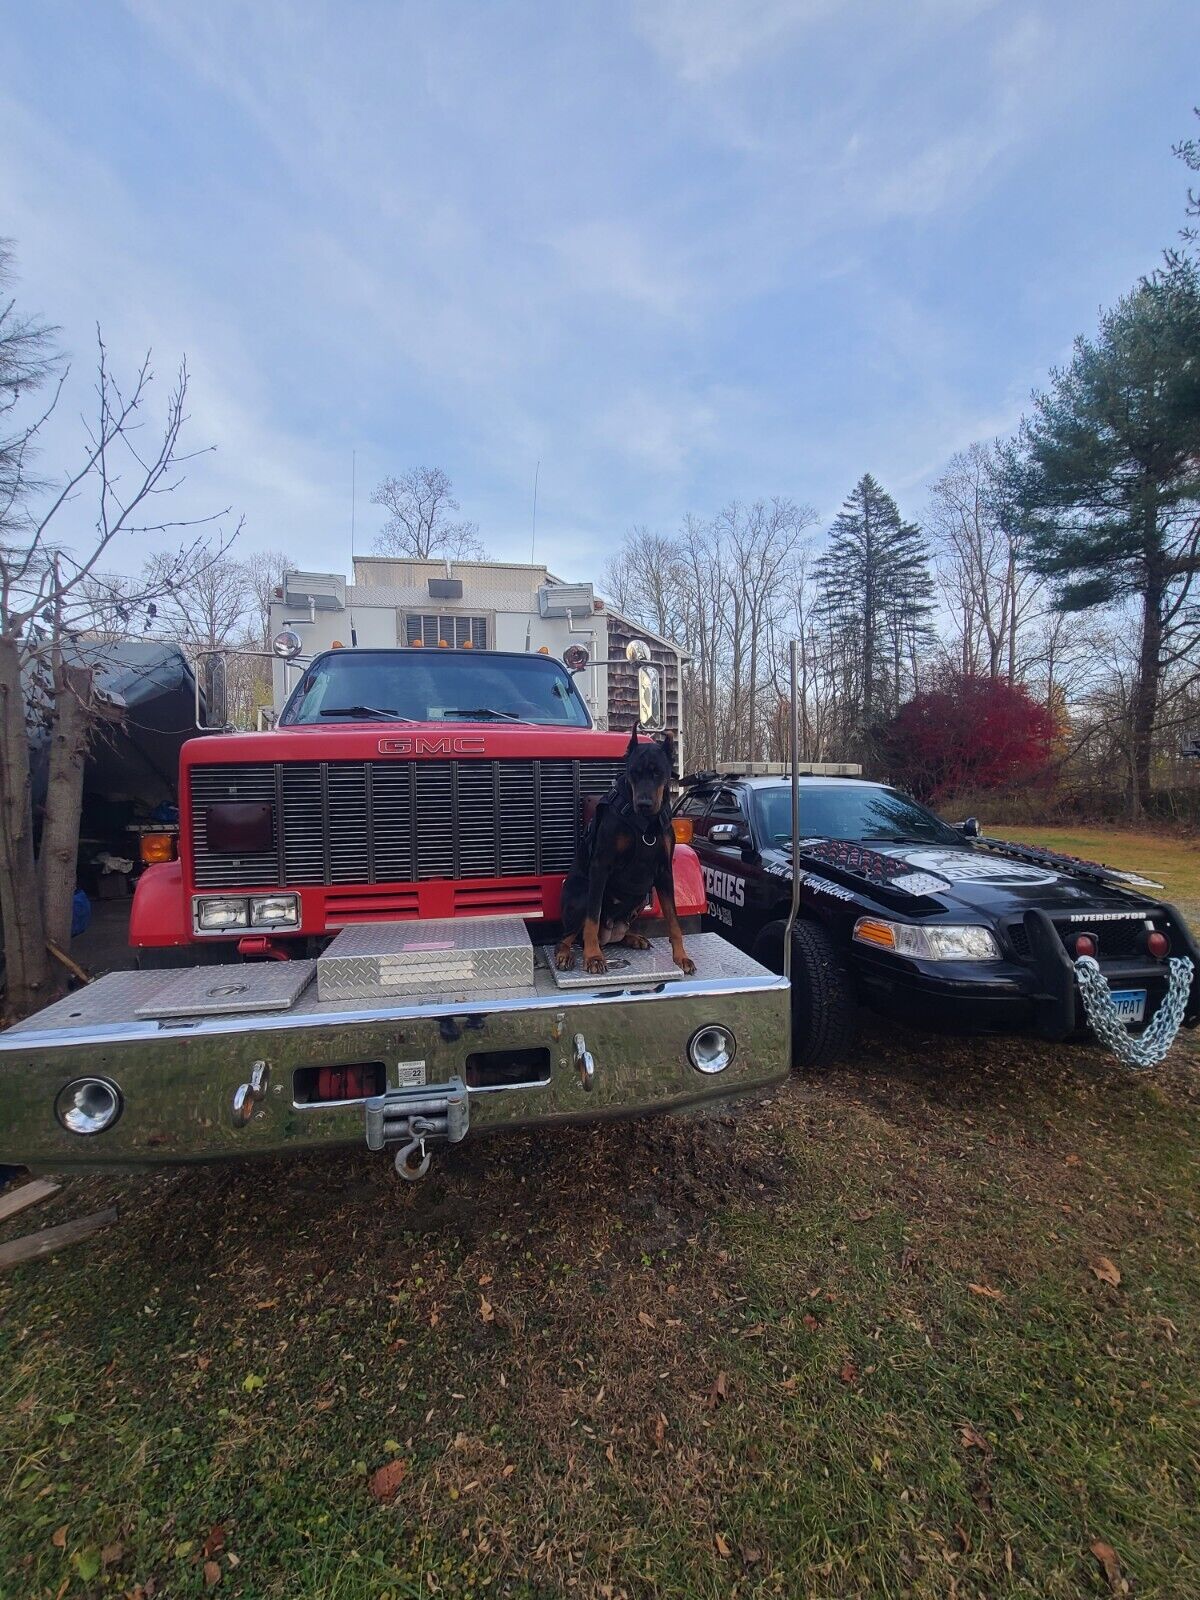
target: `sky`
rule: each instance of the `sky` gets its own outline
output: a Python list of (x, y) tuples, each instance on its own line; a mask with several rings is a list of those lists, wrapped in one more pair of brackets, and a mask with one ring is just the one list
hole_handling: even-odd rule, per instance
[[(42, 0), (9, 13), (0, 96), (0, 234), (15, 242), (21, 305), (56, 322), (73, 366), (42, 465), (58, 471), (80, 451), (98, 322), (119, 371), (152, 348), (159, 405), (183, 354), (190, 372), (188, 444), (215, 448), (189, 465), (179, 509), (245, 516), (244, 547), (284, 549), (303, 568), (349, 571), (353, 460), (358, 551), (368, 551), (384, 519), (369, 494), (383, 476), (423, 464), (442, 466), (492, 556), (545, 562), (564, 578), (595, 579), (627, 528), (669, 531), (730, 501), (782, 494), (813, 508), (824, 529), (861, 473), (871, 471), (914, 518), (951, 453), (1016, 425), (1031, 390), (1177, 235), (1188, 176), (1170, 146), (1193, 132), (1200, 87), (1200, 7), (1191, 0), (906, 0), (574, 0), (565, 5), (507, 0), (203, 0)], [(126, 549), (112, 565), (131, 570), (142, 552)]]

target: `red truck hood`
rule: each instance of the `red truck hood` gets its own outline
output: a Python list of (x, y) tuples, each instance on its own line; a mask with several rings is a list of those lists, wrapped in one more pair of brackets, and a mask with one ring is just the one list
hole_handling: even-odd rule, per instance
[(340, 722), (337, 726), (307, 725), (264, 732), (201, 736), (182, 746), (182, 768), (211, 764), (329, 760), (487, 758), (527, 758), (618, 757), (628, 745), (628, 733), (601, 733), (593, 729), (488, 722), (417, 725), (371, 721), (360, 723)]

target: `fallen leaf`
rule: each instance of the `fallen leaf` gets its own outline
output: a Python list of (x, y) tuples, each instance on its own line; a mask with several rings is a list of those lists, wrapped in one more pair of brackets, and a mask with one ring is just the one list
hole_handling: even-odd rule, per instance
[(253, 1373), (249, 1373), (244, 1379), (242, 1385), (244, 1392), (248, 1393), (252, 1393), (264, 1387), (265, 1385), (265, 1379)]
[(655, 1327), (654, 1320), (644, 1311), (639, 1311), (637, 1315), (639, 1323), (643, 1326), (651, 1329)]
[(986, 1440), (971, 1424), (967, 1423), (961, 1426), (960, 1435), (961, 1443), (967, 1448), (974, 1448), (986, 1452), (991, 1448)]
[(117, 1563), (124, 1553), (124, 1544), (119, 1541), (115, 1541), (102, 1547), (100, 1554), (101, 1564), (106, 1567)]
[(495, 1317), (495, 1313), (493, 1305), (486, 1297), (481, 1295), (480, 1298), (480, 1314), (481, 1320), (485, 1323), (490, 1323), (494, 1321)]
[(268, 1299), (256, 1303), (254, 1307), (255, 1311), (263, 1311), (277, 1308), (279, 1303), (278, 1299)]
[(209, 1588), (215, 1587), (221, 1580), (221, 1567), (215, 1560), (208, 1560), (203, 1565), (202, 1572), (205, 1585)]
[(1130, 1585), (1122, 1574), (1119, 1558), (1114, 1548), (1105, 1541), (1096, 1538), (1091, 1544), (1090, 1548), (1100, 1565), (1112, 1593), (1118, 1595), (1127, 1595), (1130, 1591)]
[(217, 1554), (225, 1547), (225, 1530), (221, 1524), (213, 1524), (202, 1548), (203, 1557), (208, 1558)]
[(484, 1274), (477, 1279), (479, 1287), (486, 1287), (493, 1282), (493, 1274)]
[(806, 1313), (802, 1319), (803, 1326), (811, 1331), (819, 1329), (820, 1325), (819, 1321), (810, 1313)]
[(51, 1541), (52, 1545), (60, 1550), (65, 1549), (68, 1527), (67, 1525), (62, 1525), (52, 1534)]
[(715, 1534), (715, 1546), (718, 1554), (722, 1557), (727, 1558), (732, 1554), (732, 1548), (730, 1544), (722, 1534), (719, 1532)]
[(655, 1441), (657, 1446), (662, 1447), (665, 1440), (665, 1433), (668, 1425), (666, 1415), (660, 1412), (657, 1417), (655, 1424)]
[(858, 1379), (858, 1371), (853, 1362), (848, 1359), (843, 1363), (838, 1375), (842, 1382), (849, 1385), (856, 1383)]
[(744, 1564), (749, 1567), (756, 1565), (762, 1560), (762, 1552), (756, 1548), (743, 1546), (741, 1549), (741, 1554)]
[(1121, 1283), (1121, 1273), (1115, 1264), (1108, 1258), (1104, 1256), (1097, 1256), (1091, 1264), (1091, 1270), (1098, 1279), (1115, 1287)]
[(723, 1401), (728, 1400), (728, 1380), (725, 1372), (719, 1371), (710, 1389), (707, 1402), (710, 1408), (716, 1409)]
[(998, 1301), (1004, 1298), (1003, 1292), (990, 1286), (976, 1283), (968, 1283), (968, 1289), (971, 1294), (991, 1300)]
[(1064, 1164), (1072, 1167), (1080, 1164), (1080, 1157), (1076, 1154), (1071, 1153), (1064, 1158)]
[(206, 1370), (211, 1364), (211, 1357), (205, 1354), (199, 1354), (196, 1358), (198, 1368), (202, 1371)]
[(80, 1579), (86, 1583), (97, 1576), (100, 1570), (101, 1563), (99, 1551), (94, 1547), (89, 1547), (75, 1553), (72, 1558)]
[(369, 1487), (373, 1496), (381, 1503), (393, 1499), (407, 1473), (408, 1463), (406, 1459), (397, 1458), (378, 1468), (369, 1478)]

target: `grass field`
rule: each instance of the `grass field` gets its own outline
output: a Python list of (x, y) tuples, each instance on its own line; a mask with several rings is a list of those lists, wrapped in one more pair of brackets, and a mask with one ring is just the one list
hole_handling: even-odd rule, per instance
[[(871, 1032), (857, 1060), (824, 1079), (795, 1078), (770, 1101), (705, 1117), (471, 1142), (440, 1156), (423, 1186), (400, 1186), (386, 1163), (356, 1150), (319, 1159), (75, 1182), (38, 1223), (118, 1197), (123, 1220), (95, 1243), (0, 1278), (0, 1595), (328, 1597), (548, 1596), (1033, 1597), (1133, 1595), (1191, 1600), (1200, 1592), (1200, 1396), (1200, 1079), (1190, 1044), (1152, 1078), (1131, 1078), (1090, 1048), (940, 1040)], [(1074, 833), (1055, 844), (1145, 869), (1200, 903), (1192, 846)]]

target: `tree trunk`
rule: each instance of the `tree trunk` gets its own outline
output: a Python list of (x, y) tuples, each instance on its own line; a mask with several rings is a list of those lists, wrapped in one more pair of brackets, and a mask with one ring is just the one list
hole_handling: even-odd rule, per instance
[(58, 662), (55, 667), (55, 702), (51, 728), (48, 780), (38, 871), (45, 936), (64, 951), (69, 947), (78, 854), (92, 674), (87, 670)]
[(51, 986), (34, 855), (29, 751), (18, 641), (0, 636), (0, 923), (3, 929), (6, 972), (6, 1016), (13, 1021), (39, 1008), (50, 996)]
[(1147, 585), (1143, 598), (1143, 619), (1137, 678), (1133, 688), (1131, 710), (1131, 729), (1133, 746), (1131, 808), (1135, 816), (1141, 813), (1149, 797), (1153, 734), (1158, 700), (1161, 665), (1162, 627), (1160, 585), (1152, 580)]

